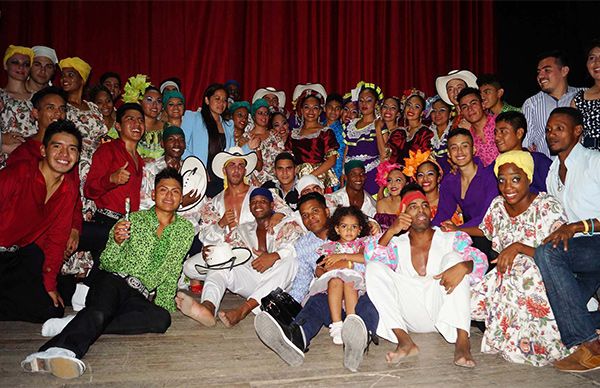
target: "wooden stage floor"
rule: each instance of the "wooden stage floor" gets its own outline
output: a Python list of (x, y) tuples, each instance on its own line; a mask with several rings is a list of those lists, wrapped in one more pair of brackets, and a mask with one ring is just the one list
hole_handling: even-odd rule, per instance
[[(481, 333), (473, 327), (472, 343), (473, 353), (478, 365), (472, 371), (452, 365), (453, 345), (447, 343), (437, 334), (413, 335), (422, 352), (419, 356), (392, 366), (385, 363), (385, 353), (393, 348), (392, 344), (382, 340), (379, 346), (372, 345), (357, 373), (351, 373), (342, 367), (343, 355), (341, 347), (333, 345), (325, 328), (314, 339), (303, 365), (296, 368), (289, 367), (259, 341), (255, 334), (251, 315), (234, 329), (227, 329), (219, 322), (215, 328), (200, 328), (195, 322), (175, 312), (172, 326), (165, 335), (149, 335), (127, 336), (104, 335), (94, 344), (84, 359), (88, 368), (82, 377), (72, 380), (61, 380), (49, 375), (24, 373), (20, 368), (20, 361), (44, 343), (44, 339), (40, 334), (41, 325), (16, 322), (0, 322), (0, 387), (108, 386), (117, 387), (319, 387), (346, 386), (359, 387), (440, 386), (445, 388), (458, 387), (585, 387), (600, 386), (600, 370), (584, 374), (562, 373), (550, 367), (538, 368), (508, 363), (498, 356), (480, 354)], [(233, 307), (242, 301), (239, 297), (228, 294), (224, 300), (224, 307)]]

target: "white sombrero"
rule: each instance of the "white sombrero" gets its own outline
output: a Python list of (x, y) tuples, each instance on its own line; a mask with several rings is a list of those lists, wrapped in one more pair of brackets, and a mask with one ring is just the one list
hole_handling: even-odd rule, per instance
[(327, 98), (327, 93), (324, 87), (320, 84), (307, 83), (305, 84), (300, 84), (295, 87), (292, 100), (295, 104), (300, 96), (306, 91), (309, 90), (318, 93), (322, 98), (324, 104)]
[(224, 270), (233, 268), (244, 264), (251, 259), (252, 255), (249, 249), (245, 248), (232, 248), (228, 243), (224, 243), (213, 246), (206, 247), (206, 258), (204, 258), (202, 253), (195, 255), (192, 259), (199, 263), (194, 266), (200, 275), (206, 275), (209, 270)]
[(250, 175), (256, 167), (257, 161), (257, 154), (253, 151), (245, 155), (242, 148), (235, 146), (228, 149), (217, 154), (214, 158), (212, 162), (212, 166), (213, 172), (218, 178), (224, 179), (223, 168), (227, 162), (232, 159), (244, 159), (246, 162), (246, 176)]
[(206, 168), (201, 160), (193, 156), (189, 156), (184, 160), (180, 171), (183, 178), (183, 187), (182, 194), (185, 195), (190, 193), (196, 190), (196, 195), (199, 195), (196, 201), (184, 207), (183, 206), (177, 211), (182, 212), (193, 209), (199, 205), (205, 195), (208, 181)]
[(264, 97), (267, 94), (273, 94), (277, 96), (278, 97), (279, 105), (280, 109), (285, 107), (286, 100), (286, 96), (284, 91), (279, 91), (276, 89), (272, 87), (264, 87), (266, 88), (261, 88), (257, 90), (254, 94), (252, 99), (252, 103), (253, 103), (257, 100)]
[(452, 70), (445, 76), (441, 76), (437, 78), (435, 82), (438, 95), (449, 105), (453, 105), (449, 98), (446, 90), (446, 86), (447, 82), (453, 79), (461, 79), (466, 83), (468, 87), (478, 88), (477, 81), (477, 77), (471, 72), (467, 70)]

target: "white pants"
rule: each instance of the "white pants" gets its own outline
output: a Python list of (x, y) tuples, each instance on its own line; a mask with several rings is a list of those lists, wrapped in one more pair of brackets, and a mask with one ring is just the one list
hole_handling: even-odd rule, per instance
[(202, 252), (192, 256), (187, 259), (183, 264), (183, 274), (190, 279), (204, 281), (207, 275), (202, 275), (197, 271), (195, 266), (198, 264), (207, 265), (202, 257)]
[[(377, 332), (379, 336), (397, 344), (397, 338), (391, 329), (400, 329), (417, 333), (438, 332), (450, 343), (455, 343), (457, 338), (457, 329), (461, 329), (469, 333), (470, 327), (470, 288), (468, 275), (460, 282), (451, 294), (447, 294), (444, 288), (432, 276), (437, 274), (429, 274), (423, 277), (416, 277), (403, 273), (395, 272), (383, 264), (376, 262), (369, 262), (366, 271), (366, 286), (367, 292), (372, 302), (377, 309), (380, 317)], [(457, 254), (452, 253), (444, 256), (443, 261), (443, 270), (463, 261)]]
[[(258, 272), (252, 268), (250, 262), (234, 268), (230, 270), (210, 270), (205, 278), (201, 299), (202, 302), (207, 301), (211, 302), (215, 307), (215, 312), (218, 311), (221, 300), (224, 294), (227, 289), (247, 299), (253, 299), (260, 304), (262, 298), (278, 287), (288, 292), (297, 271), (297, 262), (295, 258), (290, 258), (283, 260), (277, 260), (273, 266), (263, 273)], [(260, 306), (252, 310), (257, 315), (260, 311)]]

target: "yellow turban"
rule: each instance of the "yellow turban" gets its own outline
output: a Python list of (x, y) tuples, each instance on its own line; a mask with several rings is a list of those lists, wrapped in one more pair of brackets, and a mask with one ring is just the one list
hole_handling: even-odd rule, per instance
[(494, 171), (497, 178), (498, 176), (499, 167), (505, 164), (510, 163), (514, 164), (525, 172), (530, 183), (532, 182), (534, 167), (534, 162), (532, 157), (530, 153), (525, 151), (518, 150), (514, 150), (499, 154), (495, 162)]
[(30, 48), (21, 46), (9, 45), (10, 46), (6, 49), (5, 54), (3, 59), (3, 63), (5, 66), (7, 62), (13, 55), (17, 54), (20, 54), (28, 56), (30, 60), (30, 64), (33, 62), (34, 54), (33, 50)]
[(78, 57), (71, 57), (63, 59), (59, 62), (59, 66), (61, 70), (71, 67), (75, 69), (80, 75), (83, 79), (84, 82), (86, 82), (88, 78), (91, 71), (91, 66), (87, 63)]

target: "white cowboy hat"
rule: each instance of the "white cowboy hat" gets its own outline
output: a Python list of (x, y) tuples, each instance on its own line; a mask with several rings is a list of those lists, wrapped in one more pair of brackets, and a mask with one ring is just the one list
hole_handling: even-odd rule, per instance
[(183, 162), (180, 172), (183, 178), (183, 187), (182, 194), (185, 195), (190, 193), (196, 191), (197, 200), (190, 204), (181, 207), (178, 211), (182, 212), (193, 209), (199, 205), (205, 195), (208, 181), (206, 168), (201, 160), (193, 156), (188, 156)]
[(327, 93), (324, 87), (320, 84), (307, 83), (305, 84), (298, 84), (294, 89), (292, 101), (295, 103), (300, 96), (307, 90), (311, 90), (320, 94), (324, 103), (327, 98)]
[(212, 162), (212, 168), (215, 175), (220, 178), (224, 180), (223, 168), (227, 162), (232, 159), (244, 159), (246, 162), (246, 176), (250, 175), (256, 167), (257, 161), (257, 154), (253, 151), (245, 155), (244, 152), (240, 147), (235, 146), (228, 149), (217, 154), (214, 158)]
[(447, 82), (453, 79), (461, 79), (466, 83), (468, 87), (478, 88), (477, 81), (477, 77), (471, 72), (467, 70), (452, 70), (445, 76), (441, 76), (437, 78), (435, 82), (438, 95), (449, 105), (453, 105), (449, 98), (446, 90), (446, 86)]
[(272, 87), (264, 87), (266, 88), (261, 88), (257, 90), (254, 94), (252, 99), (252, 103), (253, 103), (257, 100), (264, 97), (267, 94), (273, 94), (277, 96), (278, 97), (279, 105), (280, 109), (285, 107), (286, 100), (286, 96), (284, 91), (279, 91), (276, 89)]
[(195, 255), (193, 259), (199, 263), (194, 266), (200, 275), (206, 275), (209, 270), (224, 270), (233, 268), (244, 264), (251, 259), (252, 254), (248, 248), (232, 248), (228, 243), (222, 243), (217, 245), (206, 247), (206, 257), (205, 260), (202, 253)]

